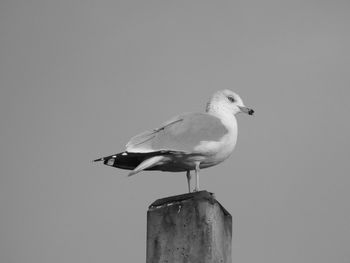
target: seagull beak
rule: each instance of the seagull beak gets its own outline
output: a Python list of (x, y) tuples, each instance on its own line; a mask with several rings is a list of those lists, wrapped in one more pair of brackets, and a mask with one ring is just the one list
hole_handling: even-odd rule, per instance
[(254, 110), (250, 108), (243, 106), (238, 106), (241, 111), (241, 112), (245, 113), (249, 115), (253, 115), (254, 114)]

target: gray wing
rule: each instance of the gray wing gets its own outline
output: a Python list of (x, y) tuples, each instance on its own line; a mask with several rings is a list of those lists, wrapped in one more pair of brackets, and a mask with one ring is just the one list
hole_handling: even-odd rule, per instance
[(206, 113), (188, 113), (176, 117), (170, 120), (158, 128), (151, 131), (144, 132), (132, 138), (131, 139), (126, 146), (126, 151), (131, 152), (149, 152), (165, 150), (166, 151), (179, 151), (188, 153), (192, 153), (195, 147), (199, 145), (203, 141), (219, 141), (228, 131), (221, 121), (216, 117)]

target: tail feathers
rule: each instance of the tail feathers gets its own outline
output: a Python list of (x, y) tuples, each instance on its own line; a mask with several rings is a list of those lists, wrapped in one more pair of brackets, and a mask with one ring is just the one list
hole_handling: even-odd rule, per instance
[(159, 164), (165, 157), (161, 155), (159, 156), (155, 156), (145, 160), (138, 165), (135, 169), (130, 172), (128, 176), (131, 176), (140, 172), (146, 169), (148, 169), (154, 166)]

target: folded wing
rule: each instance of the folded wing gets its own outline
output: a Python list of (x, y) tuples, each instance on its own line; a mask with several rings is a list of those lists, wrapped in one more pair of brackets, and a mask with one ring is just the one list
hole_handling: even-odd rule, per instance
[(126, 152), (133, 152), (144, 153), (158, 151), (173, 151), (189, 153), (193, 153), (196, 146), (197, 146), (203, 141), (219, 141), (228, 131), (218, 117), (205, 113), (188, 113), (176, 117), (167, 122), (159, 128), (149, 131), (144, 132), (132, 138), (131, 139), (126, 146)]

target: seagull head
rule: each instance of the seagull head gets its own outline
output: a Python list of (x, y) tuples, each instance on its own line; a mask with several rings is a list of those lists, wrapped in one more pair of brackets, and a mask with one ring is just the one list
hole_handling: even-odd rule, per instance
[(254, 114), (254, 110), (245, 106), (240, 96), (236, 93), (230, 90), (226, 89), (224, 90), (216, 91), (208, 103), (207, 106), (207, 112), (218, 113), (229, 113), (235, 115), (238, 113), (242, 112), (247, 114), (252, 115)]

